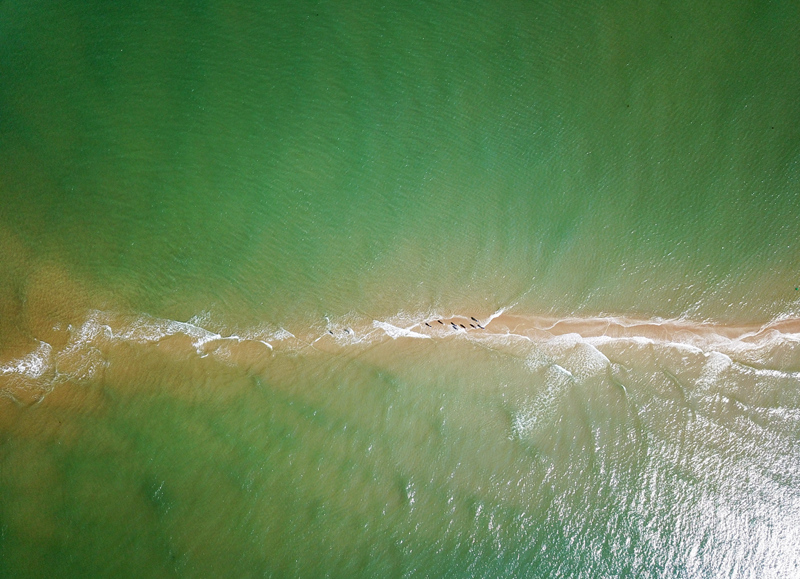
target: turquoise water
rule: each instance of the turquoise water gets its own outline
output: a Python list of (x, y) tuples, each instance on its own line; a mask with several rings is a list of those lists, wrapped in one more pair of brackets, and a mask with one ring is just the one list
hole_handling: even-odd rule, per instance
[[(800, 496), (798, 443), (800, 128), (799, 10), (793, 3), (583, 3), (571, 7), (545, 2), (336, 4), (332, 3), (83, 3), (73, 6), (8, 1), (0, 4), (0, 493), (0, 571), (7, 576), (342, 576), (765, 577), (796, 574)], [(472, 315), (488, 330), (467, 328)]]

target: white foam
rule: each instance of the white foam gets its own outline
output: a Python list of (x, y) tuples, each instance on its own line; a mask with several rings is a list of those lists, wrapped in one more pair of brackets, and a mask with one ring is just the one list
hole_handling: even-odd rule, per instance
[(262, 332), (246, 332), (242, 335), (235, 334), (225, 335), (208, 330), (192, 322), (208, 321), (208, 315), (192, 317), (189, 322), (183, 322), (144, 315), (136, 318), (128, 324), (114, 331), (109, 324), (108, 316), (101, 312), (94, 312), (73, 336), (70, 346), (75, 347), (79, 344), (93, 343), (102, 337), (106, 339), (115, 339), (137, 343), (155, 343), (167, 337), (178, 335), (183, 335), (192, 339), (192, 345), (199, 354), (205, 354), (207, 349), (205, 346), (214, 342), (225, 341), (241, 342), (248, 341), (260, 342), (272, 351), (273, 345), (265, 339)]
[(571, 369), (572, 374), (579, 379), (585, 379), (595, 376), (602, 375), (611, 364), (608, 358), (594, 346), (588, 343), (583, 342), (575, 347), (566, 357), (565, 362)]
[(800, 372), (784, 371), (765, 368), (748, 368), (748, 370), (757, 376), (772, 378), (791, 379), (800, 380)]
[[(85, 380), (95, 376), (106, 362), (107, 351), (115, 342), (154, 343), (170, 336), (186, 336), (199, 355), (236, 360), (235, 344), (251, 341), (260, 343), (270, 350), (304, 348), (321, 339), (334, 340), (337, 346), (347, 347), (403, 338), (425, 339), (453, 337), (453, 326), (434, 323), (429, 329), (424, 323), (448, 317), (433, 315), (431, 311), (412, 314), (403, 311), (383, 320), (372, 320), (352, 314), (332, 320), (328, 317), (326, 327), (304, 328), (297, 336), (282, 326), (278, 329), (262, 324), (248, 328), (204, 327), (212, 324), (210, 314), (204, 311), (184, 322), (145, 315), (129, 316), (94, 310), (79, 327), (69, 327), (70, 339), (64, 348), (57, 353), (44, 341), (33, 351), (0, 367), (0, 376), (15, 376), (42, 381)], [(784, 370), (788, 366), (796, 368), (798, 333), (788, 333), (766, 326), (760, 330), (733, 337), (707, 329), (702, 332), (676, 331), (672, 339), (631, 334), (620, 336), (605, 335), (584, 337), (577, 333), (553, 336), (542, 331), (532, 332), (530, 336), (522, 333), (482, 331), (458, 328), (459, 341), (467, 340), (484, 348), (497, 349), (522, 361), (531, 372), (541, 372), (549, 386), (561, 386), (603, 375), (610, 366), (615, 346), (652, 348), (654, 356), (661, 356), (671, 349), (670, 360), (676, 352), (702, 356), (701, 385), (709, 385), (725, 378), (727, 372), (738, 375), (746, 374), (771, 379), (800, 380), (800, 372)], [(499, 309), (487, 318), (486, 324), (507, 312), (510, 306)], [(608, 318), (616, 323), (632, 327), (636, 324), (622, 318)]]
[(706, 354), (706, 358), (702, 372), (698, 380), (698, 384), (702, 386), (710, 386), (718, 380), (721, 374), (733, 366), (733, 361), (728, 355), (715, 351)]
[(484, 327), (489, 325), (489, 323), (498, 317), (502, 315), (512, 307), (514, 306), (512, 304), (511, 306), (503, 307), (499, 309), (487, 318), (486, 322), (482, 324)]
[(373, 325), (375, 328), (383, 330), (386, 334), (393, 339), (396, 339), (402, 337), (426, 339), (431, 339), (430, 335), (418, 333), (406, 328), (401, 328), (385, 322), (374, 320)]
[(204, 344), (216, 340), (223, 339), (223, 336), (191, 323), (146, 316), (139, 316), (132, 324), (118, 332), (113, 332), (113, 337), (137, 343), (150, 343), (157, 342), (167, 337), (177, 335), (184, 335), (192, 339), (192, 343), (198, 353), (202, 353)]
[(511, 427), (512, 436), (522, 439), (529, 439), (544, 433), (543, 429), (552, 424), (557, 411), (559, 402), (563, 397), (567, 388), (574, 382), (574, 377), (568, 370), (557, 364), (553, 363), (548, 365), (544, 375), (546, 388), (528, 404), (513, 414)]
[(271, 335), (271, 338), (276, 341), (280, 341), (289, 339), (297, 337), (287, 330), (281, 327)]
[(513, 414), (511, 427), (513, 435), (517, 438), (524, 439), (531, 437), (535, 431), (539, 420), (536, 412), (529, 408), (527, 408)]
[(237, 335), (224, 336), (218, 335), (219, 336), (210, 340), (206, 340), (201, 343), (199, 347), (202, 348), (205, 344), (217, 342), (228, 342), (228, 341), (237, 343), (248, 342), (255, 342), (260, 343), (266, 346), (271, 350), (273, 350), (273, 346), (268, 342), (257, 338), (245, 337)]
[(55, 356), (56, 381), (82, 381), (89, 380), (97, 375), (97, 373), (107, 364), (101, 351), (96, 348), (82, 344), (77, 347), (66, 349)]
[(525, 359), (525, 367), (532, 372), (536, 372), (553, 364), (553, 360), (538, 349), (534, 349)]
[(560, 384), (566, 384), (565, 380), (568, 381), (574, 378), (574, 375), (570, 371), (558, 364), (555, 363), (549, 366), (548, 376), (553, 379)]
[(204, 311), (191, 317), (188, 321), (188, 323), (197, 326), (207, 326), (211, 324), (211, 313), (207, 311)]
[(48, 343), (40, 341), (37, 349), (21, 358), (3, 366), (0, 366), (0, 375), (15, 375), (32, 379), (36, 379), (42, 377), (51, 366), (52, 348)]

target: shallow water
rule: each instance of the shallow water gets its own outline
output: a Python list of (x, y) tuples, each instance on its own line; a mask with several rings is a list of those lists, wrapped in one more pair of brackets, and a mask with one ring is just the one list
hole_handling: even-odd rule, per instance
[(325, 331), (310, 345), (280, 333), (271, 350), (238, 339), (212, 342), (192, 325), (170, 335), (162, 322), (137, 320), (124, 331), (117, 327), (81, 342), (96, 353), (99, 368), (85, 378), (59, 373), (87, 369), (59, 361), (51, 392), (34, 407), (8, 401), (3, 406), (4, 567), (9, 574), (46, 575), (57, 566), (63, 574), (200, 575), (405, 575), (470, 576), (514, 573), (526, 576), (784, 576), (795, 573), (800, 507), (797, 434), (800, 421), (800, 334), (768, 332), (754, 339), (701, 338), (674, 343), (635, 337), (582, 337), (574, 332), (538, 341), (516, 334), (438, 330), (432, 338), (389, 337), (383, 331), (364, 341)]
[(340, 4), (208, 3), (200, 7), (151, 3), (66, 5), (0, 3), (0, 561), (3, 576), (280, 576), (783, 577), (797, 573), (800, 520), (798, 198), (800, 176), (798, 10), (792, 5), (670, 2), (659, 6), (498, 2), (473, 8), (437, 3), (347, 7)]

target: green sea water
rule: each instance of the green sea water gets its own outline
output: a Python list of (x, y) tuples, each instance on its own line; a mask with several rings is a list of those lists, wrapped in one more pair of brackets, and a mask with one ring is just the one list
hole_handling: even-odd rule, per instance
[[(301, 577), (784, 577), (796, 574), (800, 556), (800, 333), (792, 322), (800, 317), (800, 13), (795, 2), (397, 2), (362, 4), (318, 2), (24, 2), (0, 1), (0, 521), (0, 576), (18, 577), (72, 576)], [(665, 338), (635, 327), (618, 336), (427, 331), (424, 322), (474, 316), (487, 326), (500, 311), (538, 318), (715, 324), (711, 336), (679, 331)], [(725, 328), (764, 325), (766, 331), (732, 335)]]

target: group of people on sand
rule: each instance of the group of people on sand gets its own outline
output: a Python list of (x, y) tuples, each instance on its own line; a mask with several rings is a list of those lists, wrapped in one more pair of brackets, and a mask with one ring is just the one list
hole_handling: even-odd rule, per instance
[[(479, 322), (475, 317), (469, 317), (475, 324), (470, 323), (469, 326), (473, 329), (485, 329)], [(467, 327), (463, 324), (456, 325), (452, 320), (449, 324), (453, 329), (457, 331), (460, 329), (467, 331)], [(448, 325), (440, 319), (435, 321), (439, 322), (438, 323), (444, 326)], [(425, 326), (432, 328), (431, 324), (425, 321)]]

